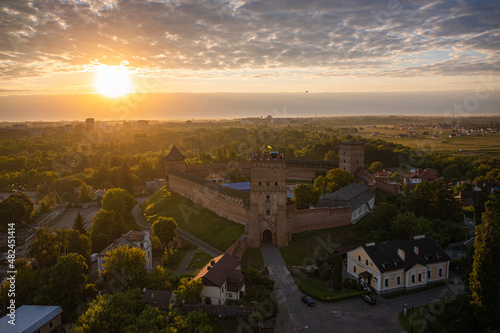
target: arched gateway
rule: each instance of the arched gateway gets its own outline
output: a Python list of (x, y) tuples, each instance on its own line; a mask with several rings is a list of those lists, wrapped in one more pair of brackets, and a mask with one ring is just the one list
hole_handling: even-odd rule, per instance
[(267, 229), (263, 231), (262, 236), (262, 241), (265, 243), (272, 243), (272, 234), (271, 230)]

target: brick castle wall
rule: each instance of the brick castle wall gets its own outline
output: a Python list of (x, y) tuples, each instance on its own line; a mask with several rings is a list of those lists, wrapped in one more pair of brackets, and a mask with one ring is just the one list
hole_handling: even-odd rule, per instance
[(243, 199), (226, 195), (227, 194), (221, 192), (220, 185), (213, 183), (208, 183), (207, 185), (203, 185), (180, 176), (169, 174), (168, 177), (168, 186), (170, 190), (181, 195), (186, 198), (212, 211), (218, 215), (226, 218), (238, 223), (245, 225), (248, 220), (248, 207)]
[(343, 226), (351, 224), (351, 211), (350, 207), (336, 207), (338, 208), (325, 207), (312, 209), (296, 210), (294, 205), (287, 205), (287, 218), (292, 228), (292, 233), (298, 233), (306, 231), (323, 229)]

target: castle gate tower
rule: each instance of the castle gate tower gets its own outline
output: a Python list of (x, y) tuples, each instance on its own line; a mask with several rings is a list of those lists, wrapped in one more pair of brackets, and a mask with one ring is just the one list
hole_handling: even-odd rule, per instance
[(360, 170), (364, 168), (364, 143), (360, 142), (341, 142), (339, 149), (339, 168), (347, 171), (353, 175)]
[(263, 154), (252, 154), (251, 161), (252, 165), (251, 174), (250, 207), (247, 234), (249, 247), (259, 247), (262, 243), (267, 242), (272, 243), (280, 247), (288, 245), (289, 237), (289, 229), (287, 224), (286, 213), (287, 194), (285, 185), (286, 183), (286, 162), (283, 154), (273, 152), (269, 155)]
[(185, 163), (185, 158), (186, 158), (178, 149), (174, 144), (170, 151), (165, 158), (164, 163), (165, 161), (165, 172), (168, 173), (168, 170), (177, 170), (183, 172), (187, 171), (186, 170)]

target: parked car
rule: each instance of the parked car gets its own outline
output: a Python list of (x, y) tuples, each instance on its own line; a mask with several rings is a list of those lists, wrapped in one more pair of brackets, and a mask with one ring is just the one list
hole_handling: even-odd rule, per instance
[(374, 297), (368, 294), (363, 294), (365, 295), (361, 295), (361, 298), (367, 302), (367, 303), (371, 305), (375, 305), (376, 303), (376, 301)]
[(314, 306), (315, 304), (315, 302), (311, 297), (307, 296), (303, 296), (302, 295), (301, 300), (309, 306)]

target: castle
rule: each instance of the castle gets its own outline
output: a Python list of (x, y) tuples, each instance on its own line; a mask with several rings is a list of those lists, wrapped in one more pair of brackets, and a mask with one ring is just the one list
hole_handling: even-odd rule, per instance
[(258, 247), (265, 242), (271, 242), (279, 247), (288, 245), (293, 233), (322, 229), (346, 225), (352, 223), (350, 206), (322, 207), (297, 211), (287, 195), (286, 179), (313, 179), (317, 171), (328, 171), (333, 168), (341, 168), (355, 175), (363, 171), (364, 161), (364, 143), (342, 142), (339, 151), (339, 162), (287, 160), (283, 154), (273, 152), (269, 154), (252, 154), (250, 161), (239, 162), (238, 166), (243, 174), (250, 176), (250, 190), (246, 191), (234, 189), (203, 178), (209, 171), (212, 173), (225, 171), (234, 165), (224, 163), (199, 165), (186, 165), (184, 155), (174, 146), (165, 158), (165, 165), (167, 184), (170, 190), (183, 196), (223, 217), (245, 226), (246, 247)]

